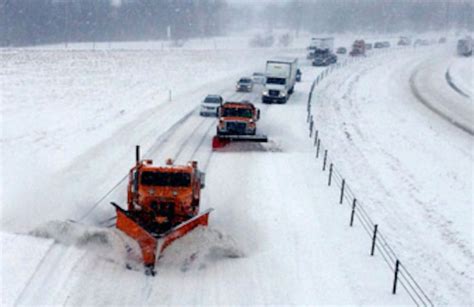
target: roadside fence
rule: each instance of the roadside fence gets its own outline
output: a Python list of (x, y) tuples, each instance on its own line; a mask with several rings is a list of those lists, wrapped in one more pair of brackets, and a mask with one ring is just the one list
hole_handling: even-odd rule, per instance
[(313, 93), (316, 86), (334, 71), (349, 64), (363, 60), (363, 58), (352, 58), (340, 63), (334, 64), (322, 71), (315, 79), (312, 84), (307, 103), (307, 122), (309, 126), (309, 138), (313, 139), (313, 144), (315, 148), (315, 157), (316, 161), (321, 161), (321, 168), (322, 172), (327, 172), (328, 176), (327, 183), (329, 187), (336, 187), (339, 191), (339, 197), (338, 202), (341, 206), (345, 205), (349, 208), (350, 212), (348, 219), (348, 223), (351, 228), (357, 225), (361, 226), (367, 234), (371, 242), (369, 251), (371, 256), (380, 255), (393, 275), (393, 281), (391, 285), (392, 294), (396, 294), (398, 289), (398, 284), (402, 287), (417, 306), (434, 306), (431, 300), (407, 268), (400, 260), (377, 224), (369, 215), (362, 201), (358, 199), (350, 187), (347, 181), (337, 168), (335, 163), (331, 158), (328, 150), (322, 142), (320, 132), (315, 128), (312, 110)]

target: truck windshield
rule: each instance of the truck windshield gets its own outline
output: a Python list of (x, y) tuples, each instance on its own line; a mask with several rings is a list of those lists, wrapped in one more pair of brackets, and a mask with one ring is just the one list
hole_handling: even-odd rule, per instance
[(252, 118), (253, 116), (252, 112), (250, 109), (238, 108), (224, 108), (223, 111), (223, 116), (226, 117), (239, 117)]
[(275, 78), (269, 77), (268, 79), (267, 77), (266, 83), (268, 84), (272, 84), (285, 85), (286, 81), (286, 79), (282, 78)]
[(177, 173), (155, 172), (148, 171), (144, 171), (141, 175), (141, 184), (145, 185), (154, 186), (158, 186), (181, 187), (189, 187), (191, 184), (191, 174), (182, 172)]

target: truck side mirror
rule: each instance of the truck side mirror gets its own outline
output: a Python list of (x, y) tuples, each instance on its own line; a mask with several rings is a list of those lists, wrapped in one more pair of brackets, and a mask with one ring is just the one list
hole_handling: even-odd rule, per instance
[(261, 119), (260, 118), (260, 111), (261, 110), (257, 109), (257, 120)]

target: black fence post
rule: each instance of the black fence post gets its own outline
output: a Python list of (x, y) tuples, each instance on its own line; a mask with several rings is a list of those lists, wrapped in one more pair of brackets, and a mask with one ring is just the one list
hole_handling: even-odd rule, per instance
[(378, 226), (376, 223), (374, 226), (374, 231), (372, 240), (371, 255), (372, 256), (374, 255), (376, 240), (377, 230)]
[(394, 279), (393, 285), (392, 294), (396, 294), (397, 284), (400, 261), (397, 258), (395, 266)]
[(314, 142), (313, 146), (316, 146), (318, 139), (318, 134), (319, 134), (318, 130), (315, 130)]
[(326, 167), (327, 157), (327, 152), (329, 151), (325, 150), (324, 153), (323, 168), (322, 170), (325, 171)]
[(340, 200), (340, 204), (344, 203), (343, 202), (344, 193), (345, 187), (345, 179), (343, 179), (342, 182), (341, 189)]
[(312, 137), (313, 129), (314, 122), (313, 121), (312, 116), (311, 116), (309, 128), (309, 138), (310, 138)]
[(350, 223), (350, 227), (354, 226), (353, 225), (354, 218), (356, 205), (356, 199), (354, 198), (353, 200), (352, 209)]
[(320, 144), (320, 139), (318, 138), (317, 142), (316, 157), (317, 158), (319, 158)]
[(328, 186), (331, 186), (332, 175), (333, 171), (333, 163), (330, 163), (329, 173), (328, 180)]

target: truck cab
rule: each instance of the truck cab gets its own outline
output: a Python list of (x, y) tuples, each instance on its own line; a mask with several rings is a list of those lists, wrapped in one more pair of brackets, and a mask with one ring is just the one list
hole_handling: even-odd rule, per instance
[(225, 102), (219, 110), (219, 122), (217, 128), (217, 136), (228, 135), (256, 135), (256, 123), (259, 119), (260, 115), (260, 111), (250, 102)]
[(138, 218), (143, 225), (147, 225), (154, 224), (149, 228), (163, 232), (197, 215), (199, 210), (200, 191), (204, 186), (204, 173), (198, 170), (196, 161), (190, 162), (186, 165), (179, 166), (173, 165), (172, 161), (168, 160), (166, 166), (153, 166), (151, 160), (143, 160), (130, 170), (127, 196), (128, 208), (129, 212), (135, 212)]

